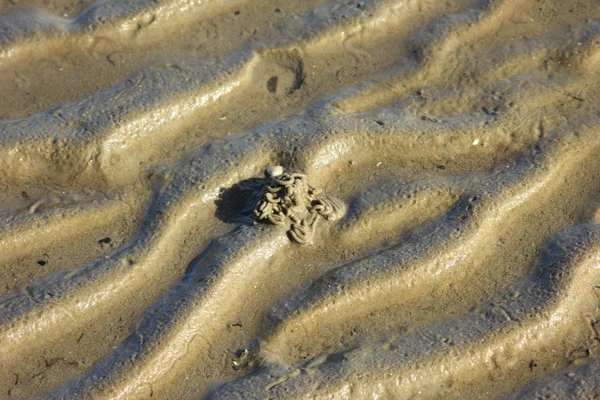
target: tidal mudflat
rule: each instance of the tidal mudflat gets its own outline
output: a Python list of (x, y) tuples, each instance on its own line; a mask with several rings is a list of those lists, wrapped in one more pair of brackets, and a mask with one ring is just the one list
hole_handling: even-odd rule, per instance
[(589, 398), (600, 394), (600, 5), (594, 0), (302, 0), (130, 0), (18, 0), (0, 2), (0, 399), (265, 399), (323, 398), (334, 399), (472, 399)]

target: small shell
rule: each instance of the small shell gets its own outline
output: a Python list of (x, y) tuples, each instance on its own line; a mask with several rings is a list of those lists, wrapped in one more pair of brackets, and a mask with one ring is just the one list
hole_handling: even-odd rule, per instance
[(278, 165), (276, 166), (271, 166), (267, 168), (266, 172), (269, 177), (278, 177), (282, 175), (285, 172), (283, 167)]

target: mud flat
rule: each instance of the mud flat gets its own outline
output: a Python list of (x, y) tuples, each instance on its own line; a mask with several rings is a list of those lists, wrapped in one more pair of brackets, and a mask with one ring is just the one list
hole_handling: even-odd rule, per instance
[(123, 0), (14, 0), (0, 6), (0, 399), (157, 399), (370, 398), (476, 399), (583, 398), (600, 394), (600, 5), (597, 1), (527, 0), (365, 0), (361, 1)]

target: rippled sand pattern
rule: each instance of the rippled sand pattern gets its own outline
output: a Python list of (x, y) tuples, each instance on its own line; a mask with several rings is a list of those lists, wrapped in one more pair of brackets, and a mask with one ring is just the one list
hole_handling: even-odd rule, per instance
[[(600, 8), (598, 1), (528, 0), (264, 0), (101, 0), (7, 1), (0, 9), (0, 393), (1, 399), (196, 399), (389, 398), (402, 399), (589, 398), (600, 394)], [(345, 216), (317, 228), (309, 246), (292, 242), (281, 225), (241, 223), (247, 195), (240, 187), (274, 165), (306, 175), (313, 185), (339, 200)]]

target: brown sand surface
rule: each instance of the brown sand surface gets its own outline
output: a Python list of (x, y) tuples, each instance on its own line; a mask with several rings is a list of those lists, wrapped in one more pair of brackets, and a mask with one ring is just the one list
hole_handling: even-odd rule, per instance
[[(0, 17), (0, 399), (299, 399), (470, 399), (593, 398), (600, 395), (600, 4), (595, 0), (95, 0), (1, 0)], [(296, 176), (265, 176), (266, 168), (277, 165)]]

